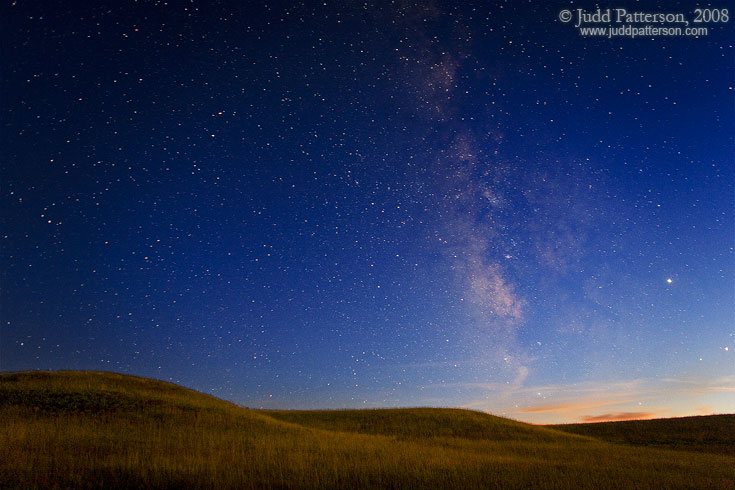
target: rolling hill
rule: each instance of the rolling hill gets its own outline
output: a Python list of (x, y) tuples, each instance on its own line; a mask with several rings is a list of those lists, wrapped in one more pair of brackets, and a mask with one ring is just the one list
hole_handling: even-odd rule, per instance
[(610, 442), (635, 446), (654, 447), (735, 456), (735, 415), (720, 415), (698, 416), (661, 419), (559, 425), (550, 427), (567, 433), (583, 435)]
[[(735, 420), (730, 416), (683, 427), (678, 434), (705, 433), (698, 444), (682, 445), (680, 435), (666, 442), (666, 434), (676, 433), (676, 420), (665, 426), (641, 425), (634, 440), (624, 431), (594, 423), (584, 427), (565, 426), (553, 428), (533, 426), (473, 411), (425, 408), (405, 409), (317, 411), (254, 411), (169, 383), (113, 373), (93, 372), (27, 372), (0, 374), (0, 489), (118, 488), (329, 489), (389, 488), (402, 489), (456, 488), (461, 489), (616, 489), (620, 488), (665, 489), (684, 488), (735, 489), (735, 457), (729, 450), (735, 443), (733, 434), (724, 430)], [(706, 453), (702, 447), (716, 440), (721, 450)]]

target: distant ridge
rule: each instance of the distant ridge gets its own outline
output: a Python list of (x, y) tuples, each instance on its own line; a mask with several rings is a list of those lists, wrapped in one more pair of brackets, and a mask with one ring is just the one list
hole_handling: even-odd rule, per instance
[(735, 456), (735, 414), (714, 415), (623, 421), (555, 425), (547, 427), (564, 432), (592, 437), (614, 443), (702, 452), (708, 452)]

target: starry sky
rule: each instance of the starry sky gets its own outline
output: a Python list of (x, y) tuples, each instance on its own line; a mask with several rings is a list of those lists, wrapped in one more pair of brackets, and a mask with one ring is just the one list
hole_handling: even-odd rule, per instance
[[(538, 424), (735, 412), (735, 141), (733, 23), (714, 25), (701, 37), (588, 38), (558, 19), (561, 8), (578, 8), (572, 2), (242, 1), (18, 2), (2, 4), (2, 54), (0, 370), (63, 369), (108, 370), (168, 380), (253, 408), (467, 407)], [(631, 2), (601, 6), (661, 12), (660, 4)], [(666, 3), (665, 12), (691, 12), (695, 3)]]

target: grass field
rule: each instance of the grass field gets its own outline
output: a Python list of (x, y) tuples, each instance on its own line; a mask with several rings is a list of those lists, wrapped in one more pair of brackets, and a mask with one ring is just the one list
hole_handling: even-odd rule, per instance
[(383, 410), (317, 411), (254, 411), (168, 383), (111, 373), (89, 372), (33, 372), (0, 374), (0, 489), (124, 488), (177, 489), (369, 489), (658, 489), (735, 489), (735, 415), (652, 421), (548, 427), (533, 426), (473, 411), (429, 408)]

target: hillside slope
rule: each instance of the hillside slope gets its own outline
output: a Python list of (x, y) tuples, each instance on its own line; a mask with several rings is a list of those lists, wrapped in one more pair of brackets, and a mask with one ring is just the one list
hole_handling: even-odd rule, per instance
[(699, 416), (663, 419), (557, 425), (548, 427), (564, 432), (592, 437), (613, 443), (701, 452), (708, 452), (735, 456), (735, 414), (724, 415)]
[(409, 439), (447, 437), (474, 440), (555, 442), (562, 443), (570, 439), (564, 433), (470, 410), (438, 408), (407, 408), (402, 409), (331, 410), (319, 411), (268, 411), (263, 413), (274, 419), (291, 422), (299, 425), (333, 431), (394, 436)]
[(352, 411), (276, 412), (250, 410), (169, 383), (111, 373), (87, 372), (35, 372), (0, 374), (0, 489), (118, 488), (191, 489), (217, 488), (222, 489), (356, 489), (399, 488), (514, 489), (533, 488), (616, 489), (735, 488), (735, 458), (729, 456), (622, 446), (465, 410), (419, 409)]

